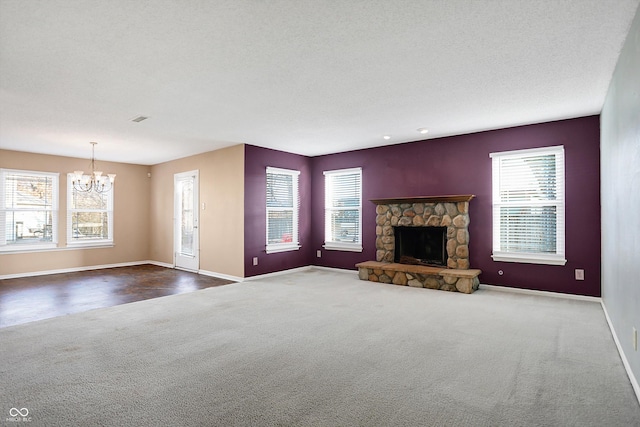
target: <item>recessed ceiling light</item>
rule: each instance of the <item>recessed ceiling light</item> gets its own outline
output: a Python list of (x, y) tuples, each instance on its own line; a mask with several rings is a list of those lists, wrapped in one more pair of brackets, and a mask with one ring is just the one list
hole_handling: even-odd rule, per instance
[(385, 135), (382, 137), (386, 140), (388, 140), (392, 137), (389, 135)]
[(426, 128), (420, 128), (416, 130), (422, 134), (426, 134), (430, 131)]

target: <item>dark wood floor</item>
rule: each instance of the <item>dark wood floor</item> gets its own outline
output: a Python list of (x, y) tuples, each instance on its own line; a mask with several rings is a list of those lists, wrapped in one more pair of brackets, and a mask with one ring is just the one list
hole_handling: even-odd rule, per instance
[(94, 309), (165, 296), (190, 292), (205, 288), (233, 283), (232, 281), (147, 264), (138, 266), (124, 267), (69, 273), (0, 280), (0, 327), (4, 327)]

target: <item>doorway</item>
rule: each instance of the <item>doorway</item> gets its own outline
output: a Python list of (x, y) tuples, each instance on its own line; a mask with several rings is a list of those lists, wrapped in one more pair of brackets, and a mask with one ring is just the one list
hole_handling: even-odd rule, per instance
[(199, 188), (198, 170), (180, 173), (174, 175), (174, 254), (175, 268), (197, 272), (199, 269), (199, 204), (198, 200)]

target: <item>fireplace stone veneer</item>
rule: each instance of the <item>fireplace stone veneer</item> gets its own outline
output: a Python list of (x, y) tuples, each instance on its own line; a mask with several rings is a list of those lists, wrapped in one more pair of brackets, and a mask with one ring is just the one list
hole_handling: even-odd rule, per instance
[(376, 211), (376, 261), (383, 262), (394, 262), (395, 241), (393, 226), (408, 226), (421, 227), (438, 226), (447, 227), (447, 236), (446, 251), (448, 256), (446, 264), (447, 268), (456, 269), (470, 269), (468, 244), (469, 240), (468, 226), (469, 222), (469, 200), (475, 196), (469, 195), (463, 196), (443, 196), (395, 199), (382, 199), (372, 200), (377, 204)]
[[(376, 260), (357, 264), (360, 279), (367, 280), (469, 293), (478, 288), (480, 270), (470, 270), (469, 255), (469, 201), (475, 196), (471, 195), (457, 195), (455, 196), (439, 196), (379, 199), (372, 200), (376, 205)], [(395, 247), (394, 226), (417, 227), (447, 227), (446, 254), (447, 252), (446, 268), (437, 268), (393, 263)]]

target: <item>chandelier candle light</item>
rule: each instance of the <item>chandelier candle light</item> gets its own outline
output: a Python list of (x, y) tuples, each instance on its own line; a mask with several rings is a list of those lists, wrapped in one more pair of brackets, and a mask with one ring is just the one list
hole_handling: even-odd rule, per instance
[(90, 175), (85, 175), (83, 171), (79, 170), (72, 172), (72, 185), (75, 190), (83, 192), (89, 192), (94, 191), (98, 193), (102, 193), (110, 191), (113, 187), (116, 175), (114, 174), (107, 174), (107, 176), (103, 176), (103, 171), (95, 171), (95, 147), (98, 142), (89, 142), (92, 144), (91, 173)]

